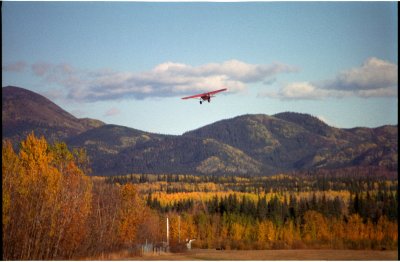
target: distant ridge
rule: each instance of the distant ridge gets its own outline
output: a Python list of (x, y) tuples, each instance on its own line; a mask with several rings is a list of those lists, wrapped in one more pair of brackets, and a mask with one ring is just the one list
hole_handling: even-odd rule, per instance
[(282, 112), (284, 113), (280, 113), (273, 115), (274, 117), (294, 123), (301, 126), (307, 130), (311, 132), (319, 134), (319, 135), (328, 136), (334, 135), (335, 131), (339, 129), (331, 127), (316, 117), (306, 114), (297, 113), (293, 112)]
[(63, 140), (70, 136), (75, 135), (95, 127), (105, 125), (102, 121), (87, 118), (83, 119), (78, 119), (45, 97), (26, 89), (13, 86), (2, 87), (2, 115), (3, 137), (14, 137), (14, 139), (19, 139), (25, 137), (31, 130), (35, 130), (38, 135), (43, 135), (50, 140)]
[(398, 126), (389, 125), (376, 128), (362, 128), (342, 129), (331, 127), (314, 116), (291, 112), (280, 113), (270, 116), (262, 114), (237, 116), (231, 119), (222, 120), (186, 133), (181, 136), (161, 135), (117, 125), (107, 125), (96, 119), (77, 119), (43, 96), (22, 88), (14, 87), (3, 87), (2, 111), (3, 139), (7, 138), (17, 143), (34, 129), (36, 135), (43, 135), (51, 141), (59, 140), (67, 142), (69, 147), (85, 147), (91, 160), (94, 175), (121, 175), (134, 173), (173, 174), (179, 173), (224, 175), (229, 174), (252, 175), (264, 175), (301, 170), (332, 169), (362, 166), (363, 167), (377, 167), (393, 170), (398, 170)]

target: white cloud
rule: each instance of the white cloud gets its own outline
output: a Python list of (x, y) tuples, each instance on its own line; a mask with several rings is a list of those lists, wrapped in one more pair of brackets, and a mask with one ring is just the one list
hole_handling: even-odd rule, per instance
[(263, 92), (258, 95), (261, 97), (270, 97), (284, 99), (320, 99), (330, 97), (335, 97), (337, 98), (351, 96), (357, 96), (366, 98), (375, 97), (395, 97), (398, 93), (398, 74), (397, 72), (398, 66), (392, 63), (376, 58), (369, 58), (359, 67), (348, 70), (340, 73), (332, 80), (324, 81), (319, 83), (303, 82), (298, 82), (290, 83), (281, 87), (278, 92)]
[(292, 83), (287, 85), (280, 90), (279, 95), (288, 99), (297, 98), (306, 98), (311, 99), (316, 98), (323, 97), (327, 95), (326, 91), (322, 90), (317, 90), (317, 88), (311, 84), (307, 82), (300, 82), (296, 83)]
[(320, 99), (328, 97), (340, 97), (349, 96), (352, 94), (347, 91), (322, 89), (308, 82), (295, 82), (284, 86), (277, 92), (263, 92), (259, 94), (259, 97), (267, 97), (278, 98), (286, 100), (300, 99), (309, 100)]
[(359, 90), (358, 93), (359, 96), (362, 97), (366, 98), (371, 97), (394, 97), (398, 96), (398, 88), (394, 88), (388, 87), (386, 88), (382, 88), (366, 90)]
[(67, 64), (36, 63), (31, 66), (33, 73), (48, 83), (56, 83), (67, 88), (67, 97), (70, 99), (88, 101), (111, 100), (115, 99), (130, 98), (142, 99), (148, 97), (162, 97), (186, 95), (198, 92), (205, 92), (220, 88), (227, 88), (231, 93), (242, 91), (246, 89), (248, 83), (268, 81), (272, 78), (275, 78), (278, 74), (294, 72), (297, 70), (295, 67), (278, 63), (267, 65), (262, 65), (250, 64), (236, 60), (230, 60), (220, 63), (211, 63), (199, 66), (193, 66), (180, 63), (168, 62), (157, 65), (151, 70), (144, 72), (119, 72), (108, 69), (92, 70), (94, 71), (77, 69)]
[(386, 88), (395, 86), (398, 82), (398, 66), (392, 63), (372, 57), (366, 60), (361, 67), (355, 68), (345, 71), (341, 73), (333, 80), (329, 81), (325, 84), (325, 88), (329, 89), (352, 90), (366, 90)]

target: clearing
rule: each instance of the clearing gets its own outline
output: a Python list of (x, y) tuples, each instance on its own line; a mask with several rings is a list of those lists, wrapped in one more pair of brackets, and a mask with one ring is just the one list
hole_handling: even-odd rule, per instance
[(141, 257), (126, 257), (122, 259), (135, 260), (365, 260), (398, 260), (398, 250), (388, 251), (364, 250), (309, 250), (305, 249), (297, 250), (226, 250), (194, 249), (184, 253), (171, 253), (151, 254), (147, 254)]

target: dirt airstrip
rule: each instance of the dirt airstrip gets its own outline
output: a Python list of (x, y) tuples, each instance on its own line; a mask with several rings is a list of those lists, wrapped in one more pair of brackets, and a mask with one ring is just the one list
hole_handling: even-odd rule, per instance
[(184, 253), (171, 253), (151, 254), (147, 254), (141, 257), (131, 257), (123, 258), (121, 259), (134, 260), (214, 260), (365, 260), (398, 260), (398, 250), (390, 251), (358, 250), (239, 250), (222, 250), (224, 251), (217, 250), (195, 249)]

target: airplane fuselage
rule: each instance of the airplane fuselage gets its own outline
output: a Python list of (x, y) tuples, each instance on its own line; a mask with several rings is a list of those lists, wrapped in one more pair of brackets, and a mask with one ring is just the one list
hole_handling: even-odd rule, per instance
[(209, 95), (205, 95), (200, 97), (201, 99), (200, 100), (200, 104), (202, 104), (202, 100), (205, 101), (206, 101), (210, 102), (211, 98), (211, 96)]
[(211, 96), (207, 95), (203, 96), (201, 96), (201, 99), (205, 101), (206, 101), (206, 100), (210, 102)]

